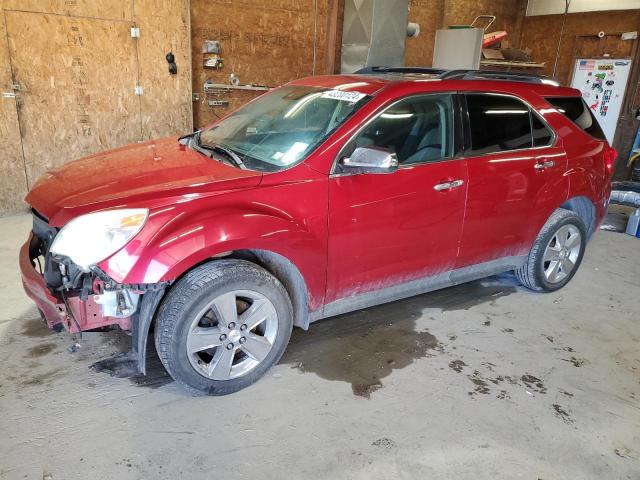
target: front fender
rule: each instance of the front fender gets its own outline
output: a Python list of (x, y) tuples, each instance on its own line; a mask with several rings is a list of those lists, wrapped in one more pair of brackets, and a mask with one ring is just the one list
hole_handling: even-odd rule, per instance
[(120, 284), (150, 284), (175, 280), (192, 267), (213, 257), (237, 250), (263, 250), (273, 252), (286, 258), (300, 271), (308, 287), (310, 307), (321, 304), (324, 290), (324, 270), (326, 246), (326, 221), (319, 218), (305, 218), (300, 220), (283, 210), (263, 204), (253, 204), (251, 208), (225, 207), (210, 210), (205, 208), (196, 213), (159, 212), (151, 215), (142, 232), (124, 248), (100, 264), (100, 268)]

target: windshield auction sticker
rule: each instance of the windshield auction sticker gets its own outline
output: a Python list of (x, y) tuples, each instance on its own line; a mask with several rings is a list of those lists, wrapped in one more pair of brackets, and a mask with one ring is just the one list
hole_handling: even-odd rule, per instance
[(362, 93), (354, 91), (330, 90), (324, 92), (321, 96), (321, 98), (325, 98), (337, 100), (346, 102), (351, 103), (355, 103), (362, 99), (366, 95)]

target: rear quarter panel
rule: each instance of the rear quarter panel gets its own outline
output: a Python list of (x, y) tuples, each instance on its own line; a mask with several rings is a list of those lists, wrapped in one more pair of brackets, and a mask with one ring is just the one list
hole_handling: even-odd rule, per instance
[(604, 153), (609, 147), (606, 141), (599, 140), (586, 133), (563, 114), (556, 111), (549, 103), (545, 109), (550, 111), (545, 116), (563, 139), (563, 143), (567, 158), (567, 167), (566, 176), (569, 182), (568, 198), (585, 197), (593, 203), (596, 211), (596, 226), (600, 224), (606, 213), (611, 187), (611, 176), (606, 169), (604, 159)]

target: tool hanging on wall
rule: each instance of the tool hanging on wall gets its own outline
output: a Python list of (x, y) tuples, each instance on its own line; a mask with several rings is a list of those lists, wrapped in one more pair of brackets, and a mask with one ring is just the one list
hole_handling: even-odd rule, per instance
[(203, 56), (203, 64), (204, 68), (208, 68), (215, 69), (219, 70), (223, 68), (224, 64), (223, 58), (219, 55), (222, 51), (220, 42), (216, 40), (204, 40), (202, 48)]
[(205, 69), (206, 68), (216, 69), (219, 70), (223, 68), (224, 64), (223, 58), (215, 54), (210, 56), (205, 56), (203, 65)]
[(219, 41), (213, 40), (204, 40), (203, 43), (202, 53), (206, 53), (213, 54), (221, 53), (221, 45)]
[(177, 65), (175, 62), (175, 58), (174, 54), (170, 51), (170, 52), (166, 54), (166, 59), (169, 65), (169, 73), (173, 75), (177, 74)]

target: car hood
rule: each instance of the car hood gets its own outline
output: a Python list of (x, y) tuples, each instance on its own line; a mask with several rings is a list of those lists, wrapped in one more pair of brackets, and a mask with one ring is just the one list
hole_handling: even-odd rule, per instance
[(135, 204), (141, 205), (146, 201), (153, 203), (159, 200), (187, 194), (202, 193), (253, 187), (259, 184), (262, 174), (258, 172), (236, 168), (207, 157), (180, 144), (175, 137), (139, 144), (135, 144), (99, 153), (66, 164), (44, 174), (33, 186), (25, 200), (37, 211), (49, 219), (52, 224), (63, 222), (75, 215), (98, 209)]

